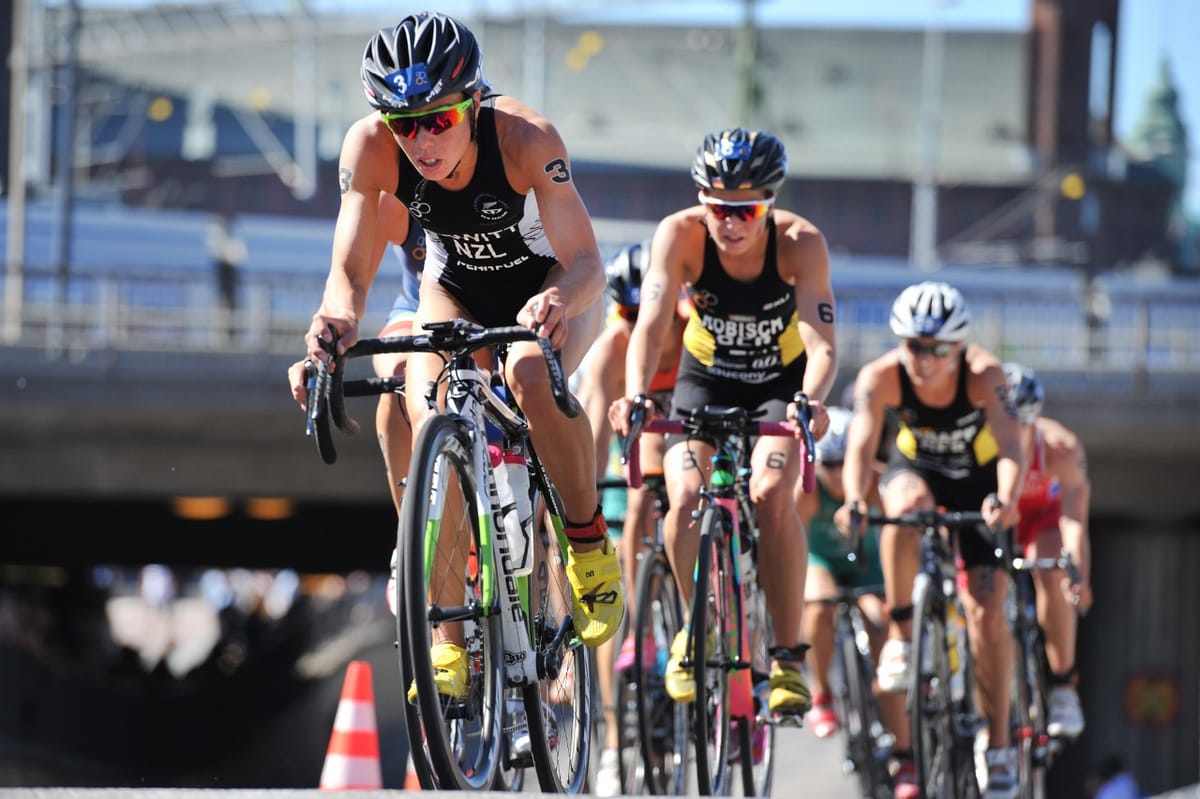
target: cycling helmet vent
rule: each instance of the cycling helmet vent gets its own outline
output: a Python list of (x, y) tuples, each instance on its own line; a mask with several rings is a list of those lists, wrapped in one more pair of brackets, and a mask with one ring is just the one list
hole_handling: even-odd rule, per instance
[(482, 54), (476, 38), (468, 28), (456, 19), (439, 13), (421, 12), (409, 16), (393, 27), (379, 30), (368, 43), (364, 52), (361, 73), (365, 93), (370, 106), (383, 110), (405, 109), (424, 106), (446, 96), (461, 92), (468, 94), (487, 85), (482, 73)]
[(1019, 421), (1026, 425), (1033, 424), (1042, 413), (1045, 397), (1044, 386), (1033, 370), (1015, 362), (1006, 362), (1003, 367), (1008, 387), (1009, 397), (1015, 407)]
[(776, 137), (767, 132), (736, 128), (708, 134), (696, 153), (692, 168), (692, 177), (699, 188), (707, 190), (760, 190), (775, 194), (784, 182), (787, 170), (787, 159), (783, 145)]
[(890, 324), (892, 332), (902, 338), (932, 337), (944, 341), (963, 341), (969, 333), (971, 318), (964, 299), (958, 290), (943, 282), (926, 281), (906, 287), (893, 303)]
[(819, 462), (827, 464), (840, 465), (845, 458), (847, 432), (853, 414), (849, 409), (839, 406), (828, 406), (827, 411), (830, 422), (829, 427), (824, 436), (817, 442), (816, 457)]

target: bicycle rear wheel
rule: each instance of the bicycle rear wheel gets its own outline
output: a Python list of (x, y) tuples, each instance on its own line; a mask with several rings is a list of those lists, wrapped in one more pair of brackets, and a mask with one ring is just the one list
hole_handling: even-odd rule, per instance
[(923, 575), (919, 575), (914, 597), (912, 656), (912, 675), (908, 698), (914, 758), (923, 797), (930, 799), (961, 799), (957, 785), (957, 747), (954, 717), (955, 710), (950, 693), (943, 601), (928, 580), (921, 582)]
[[(491, 788), (499, 773), (501, 753), (502, 696), (504, 682), (503, 635), (499, 616), (486, 606), (492, 593), (484, 581), (490, 570), (480, 569), (481, 531), (480, 509), (476, 506), (471, 444), (456, 422), (445, 416), (434, 416), (423, 427), (417, 441), (401, 510), (398, 542), (403, 589), (397, 621), (402, 673), (406, 685), (416, 684), (417, 704), (406, 703), (406, 718), (414, 767), (423, 787), (481, 791)], [(461, 624), (467, 656), (467, 685), (463, 698), (448, 698), (437, 691), (431, 654), (436, 626)]]
[(728, 624), (736, 619), (738, 611), (731, 605), (732, 576), (724, 555), (731, 530), (729, 517), (724, 509), (714, 505), (703, 512), (692, 602), (691, 628), (692, 640), (691, 658), (695, 684), (695, 698), (691, 708), (698, 790), (700, 795), (726, 795), (731, 788), (729, 675), (731, 656), (729, 652)]
[[(676, 635), (684, 626), (683, 607), (677, 584), (667, 556), (660, 547), (646, 552), (638, 571), (633, 635), (635, 650), (634, 664), (631, 671), (644, 788), (651, 794), (677, 796), (687, 794), (688, 706), (672, 700), (665, 690), (663, 662), (657, 655), (668, 651)], [(655, 648), (655, 664), (651, 669), (644, 666), (650, 656), (643, 649), (653, 640)]]
[(535, 769), (542, 792), (578, 794), (587, 791), (592, 727), (594, 676), (591, 669), (596, 659), (578, 636), (570, 620), (571, 590), (566, 573), (566, 555), (560, 544), (562, 509), (558, 497), (535, 480), (537, 488), (534, 504), (537, 529), (534, 536), (537, 553), (535, 572), (530, 578), (531, 601), (530, 638), (537, 661), (539, 679), (536, 684), (524, 686), (524, 696)]

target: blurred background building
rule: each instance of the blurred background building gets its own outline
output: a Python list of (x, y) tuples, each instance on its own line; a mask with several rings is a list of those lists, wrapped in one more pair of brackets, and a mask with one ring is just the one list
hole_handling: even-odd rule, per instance
[[(336, 160), (344, 129), (367, 111), (358, 77), (363, 42), (399, 12), (356, 3), (331, 12), (301, 1), (134, 5), (0, 0), (0, 48), (8, 53), (0, 86), (5, 271), (0, 370), (0, 411), (8, 420), (0, 466), (0, 501), (40, 523), (0, 541), (0, 673), (38, 699), (0, 705), (0, 776), (9, 757), (99, 784), (154, 761), (154, 779), (186, 784), (223, 762), (243, 785), (313, 784), (325, 738), (304, 742), (317, 759), (302, 767), (259, 751), (230, 755), (254, 735), (199, 748), (185, 764), (166, 761), (175, 741), (144, 736), (144, 756), (125, 761), (60, 725), (84, 698), (112, 717), (133, 692), (148, 724), (190, 718), (198, 740), (222, 721), (212, 698), (236, 692), (261, 738), (293, 734), (297, 725), (271, 719), (299, 713), (306, 681), (328, 679), (361, 642), (346, 632), (359, 623), (386, 639), (380, 590), (395, 528), (372, 435), (340, 439), (337, 467), (320, 465), (283, 380), (325, 279), (337, 206)], [(1196, 228), (1184, 201), (1190, 154), (1173, 64), (1164, 59), (1132, 136), (1115, 136), (1114, 103), (1122, 18), (1119, 0), (1031, 0), (1017, 23), (981, 28), (953, 24), (954, 3), (931, 0), (916, 25), (763, 24), (770, 1), (729, 0), (730, 24), (631, 23), (632, 3), (474, 3), (463, 16), (484, 41), (486, 71), (495, 87), (544, 111), (565, 138), (604, 253), (649, 234), (656, 219), (695, 200), (687, 167), (704, 132), (741, 123), (773, 130), (787, 145), (791, 171), (780, 202), (817, 222), (830, 244), (839, 309), (839, 387), (891, 342), (885, 314), (900, 287), (932, 273), (961, 287), (975, 310), (979, 342), (1039, 370), (1051, 391), (1046, 411), (1082, 433), (1091, 459), (1098, 605), (1080, 633), (1088, 732), (1057, 769), (1056, 799), (1082, 796), (1082, 775), (1103, 756), (1120, 750), (1146, 789), (1162, 790), (1200, 780), (1200, 641), (1200, 590), (1193, 575), (1200, 558), (1200, 435), (1194, 422), (1200, 388), (1200, 298)], [(384, 265), (373, 291), (365, 331), (381, 322), (398, 284)], [(205, 648), (180, 650), (162, 643), (178, 617), (203, 630)], [(349, 575), (333, 582), (291, 577), (291, 570)], [(279, 613), (262, 612), (287, 587)]]

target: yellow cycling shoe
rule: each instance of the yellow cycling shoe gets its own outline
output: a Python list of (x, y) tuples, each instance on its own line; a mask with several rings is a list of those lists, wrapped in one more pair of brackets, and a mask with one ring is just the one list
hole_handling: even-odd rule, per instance
[[(605, 543), (602, 548), (583, 552), (569, 551), (566, 572), (572, 591), (572, 614), (576, 630), (585, 645), (595, 647), (609, 640), (616, 634), (625, 612), (620, 564), (614, 547), (604, 531)], [(606, 531), (607, 527), (603, 515), (598, 511), (589, 528)]]
[(666, 690), (669, 696), (676, 701), (687, 704), (693, 702), (695, 697), (695, 684), (693, 671), (690, 667), (684, 668), (680, 663), (688, 656), (688, 629), (681, 629), (676, 635), (672, 643), (664, 677)]
[(770, 672), (768, 685), (770, 690), (768, 701), (769, 710), (773, 714), (789, 716), (802, 716), (810, 710), (812, 705), (810, 693), (803, 674), (800, 670), (784, 666), (777, 666)]
[[(448, 642), (434, 643), (431, 649), (431, 658), (434, 671), (434, 681), (439, 694), (454, 699), (465, 699), (469, 693), (468, 684), (468, 662), (466, 650), (461, 646)], [(417, 699), (417, 688), (414, 680), (407, 693), (407, 698), (410, 704), (415, 704)]]

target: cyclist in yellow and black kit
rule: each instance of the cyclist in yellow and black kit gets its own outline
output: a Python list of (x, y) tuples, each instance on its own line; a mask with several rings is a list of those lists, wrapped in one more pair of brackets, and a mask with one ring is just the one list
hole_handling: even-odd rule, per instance
[[(901, 344), (862, 367), (855, 381), (854, 411), (843, 470), (845, 505), (834, 515), (840, 529), (849, 530), (851, 508), (865, 511), (874, 460), (888, 408), (894, 409), (900, 426), (888, 465), (878, 484), (884, 513), (892, 517), (920, 508), (944, 507), (950, 510), (981, 511), (989, 528), (1006, 528), (1016, 525), (1023, 464), (1018, 425), (1001, 362), (983, 347), (967, 343), (971, 318), (963, 296), (947, 283), (928, 281), (907, 287), (893, 303), (890, 325)], [(976, 701), (989, 729), (987, 799), (1010, 799), (1016, 792), (1015, 753), (1009, 747), (1009, 684), (1013, 665), (1012, 638), (1004, 607), (1009, 577), (996, 560), (993, 546), (975, 531), (966, 530), (959, 537), (959, 551), (967, 577), (963, 596), (977, 687)], [(912, 586), (919, 567), (919, 536), (914, 528), (883, 527), (880, 544), (890, 622), (878, 668), (881, 708), (896, 739), (897, 753), (910, 750), (910, 731), (904, 717), (902, 692), (908, 687), (911, 655)], [(911, 761), (904, 761), (894, 780), (897, 799), (908, 799), (918, 795)]]
[[(786, 176), (786, 157), (782, 143), (769, 133), (738, 128), (708, 134), (696, 154), (691, 174), (699, 190), (699, 202), (660, 221), (652, 240), (650, 270), (643, 282), (640, 313), (632, 336), (626, 368), (626, 397), (647, 393), (675, 308), (679, 286), (685, 286), (694, 308), (684, 334), (684, 352), (675, 388), (672, 414), (706, 405), (740, 406), (765, 412), (763, 420), (786, 420), (794, 392), (803, 389), (814, 402), (811, 430), (819, 439), (829, 423), (823, 404), (836, 376), (834, 305), (827, 248), (820, 230), (807, 219), (775, 207), (776, 195)], [(775, 714), (798, 715), (808, 711), (811, 698), (800, 669), (803, 658), (801, 631), (807, 547), (792, 491), (799, 474), (799, 447), (795, 440), (764, 436), (754, 444), (750, 490), (761, 528), (759, 571), (772, 620), (776, 653), (770, 676), (769, 708)], [(670, 440), (663, 466), (670, 506), (664, 522), (666, 545), (686, 608), (690, 603), (699, 540), (690, 515), (698, 504), (701, 481), (711, 470), (711, 442)], [(678, 701), (691, 702), (696, 688), (691, 670), (681, 667), (687, 634), (683, 631), (673, 643), (665, 677), (668, 693)], [(614, 403), (608, 416), (618, 434), (627, 435), (632, 401), (627, 398)]]

